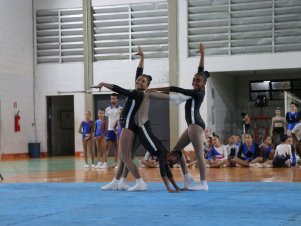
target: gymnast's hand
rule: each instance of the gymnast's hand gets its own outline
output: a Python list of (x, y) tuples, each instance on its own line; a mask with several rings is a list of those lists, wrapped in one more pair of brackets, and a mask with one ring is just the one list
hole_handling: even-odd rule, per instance
[(175, 191), (177, 192), (181, 192), (181, 188), (177, 187)]
[(103, 87), (102, 82), (97, 85), (95, 86), (90, 86), (90, 88), (98, 88), (100, 92), (102, 88)]
[(138, 47), (138, 50), (136, 54), (134, 55), (140, 55), (138, 56), (144, 57), (144, 54), (142, 49), (139, 45)]
[(205, 46), (202, 42), (201, 44), (200, 42), (199, 49), (196, 53), (200, 53), (202, 55), (206, 54), (205, 53)]
[(174, 193), (175, 191), (169, 188), (168, 191), (170, 193)]
[(201, 54), (205, 54), (205, 47), (204, 43), (200, 43), (199, 48), (199, 53)]

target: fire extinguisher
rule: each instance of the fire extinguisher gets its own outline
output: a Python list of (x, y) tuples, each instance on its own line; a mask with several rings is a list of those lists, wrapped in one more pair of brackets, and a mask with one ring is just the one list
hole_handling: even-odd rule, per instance
[(20, 128), (21, 130), (20, 125), (20, 119), (19, 110), (15, 116), (15, 132), (20, 132)]

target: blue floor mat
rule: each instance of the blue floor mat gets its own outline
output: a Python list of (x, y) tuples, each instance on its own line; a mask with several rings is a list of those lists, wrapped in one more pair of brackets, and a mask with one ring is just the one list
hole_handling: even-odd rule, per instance
[(189, 191), (178, 193), (167, 193), (162, 183), (148, 183), (148, 191), (142, 192), (112, 191), (101, 191), (100, 187), (106, 183), (0, 183), (0, 225), (44, 226), (49, 225), (76, 225), (131, 226), (166, 225), (170, 226), (185, 225), (199, 226), (240, 225), (244, 226), (253, 225), (275, 226), (280, 225), (294, 226), (301, 225), (301, 183), (229, 182), (211, 182), (209, 186), (209, 192)]

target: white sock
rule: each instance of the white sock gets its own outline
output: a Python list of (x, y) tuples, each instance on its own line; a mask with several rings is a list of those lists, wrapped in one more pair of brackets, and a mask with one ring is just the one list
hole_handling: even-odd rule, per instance
[(207, 185), (207, 180), (201, 180), (201, 184), (203, 185)]
[(191, 178), (191, 174), (189, 173), (185, 174), (184, 173), (184, 178), (188, 178), (187, 177)]
[(136, 179), (136, 182), (139, 183), (144, 183), (143, 178), (138, 178), (140, 179)]
[(121, 180), (117, 179), (114, 177), (112, 181), (113, 182), (117, 181), (118, 182)]
[(121, 177), (120, 182), (121, 183), (126, 183), (127, 181), (127, 179), (125, 177)]
[(184, 174), (184, 181), (193, 181), (193, 179), (190, 173), (186, 173), (188, 174)]

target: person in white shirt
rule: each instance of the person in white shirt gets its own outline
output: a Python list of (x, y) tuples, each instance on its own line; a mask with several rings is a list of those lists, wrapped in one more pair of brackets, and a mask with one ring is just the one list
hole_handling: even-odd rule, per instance
[(292, 135), (293, 139), (295, 135), (295, 139), (300, 142), (301, 140), (301, 123), (297, 123), (299, 124), (296, 124), (292, 131)]
[(232, 136), (229, 136), (228, 140), (228, 144), (226, 146), (228, 157), (231, 158), (236, 157), (239, 150), (239, 147), (236, 142), (236, 136), (234, 135), (230, 135)]
[(289, 143), (289, 136), (285, 134), (282, 134), (280, 137), (281, 144), (280, 144), (276, 147), (275, 156), (273, 162), (273, 166), (276, 168), (286, 167), (290, 167), (292, 162), (291, 159), (292, 155), (291, 146)]
[[(117, 165), (118, 161), (118, 155), (119, 157), (118, 151), (118, 147), (117, 136), (115, 131), (115, 127), (116, 123), (119, 119), (122, 109), (122, 108), (118, 103), (118, 96), (116, 93), (112, 93), (110, 101), (111, 101), (111, 105), (105, 109), (105, 117), (107, 128), (106, 136), (107, 148), (107, 152), (110, 153), (111, 148), (114, 148), (114, 152), (115, 166)], [(102, 165), (102, 168), (108, 168), (107, 162)]]
[(207, 167), (213, 168), (222, 167), (226, 167), (226, 165), (228, 161), (228, 155), (226, 147), (220, 143), (219, 136), (215, 134), (214, 133), (212, 140), (212, 144), (210, 151), (208, 152), (208, 156), (206, 161), (207, 165)]

